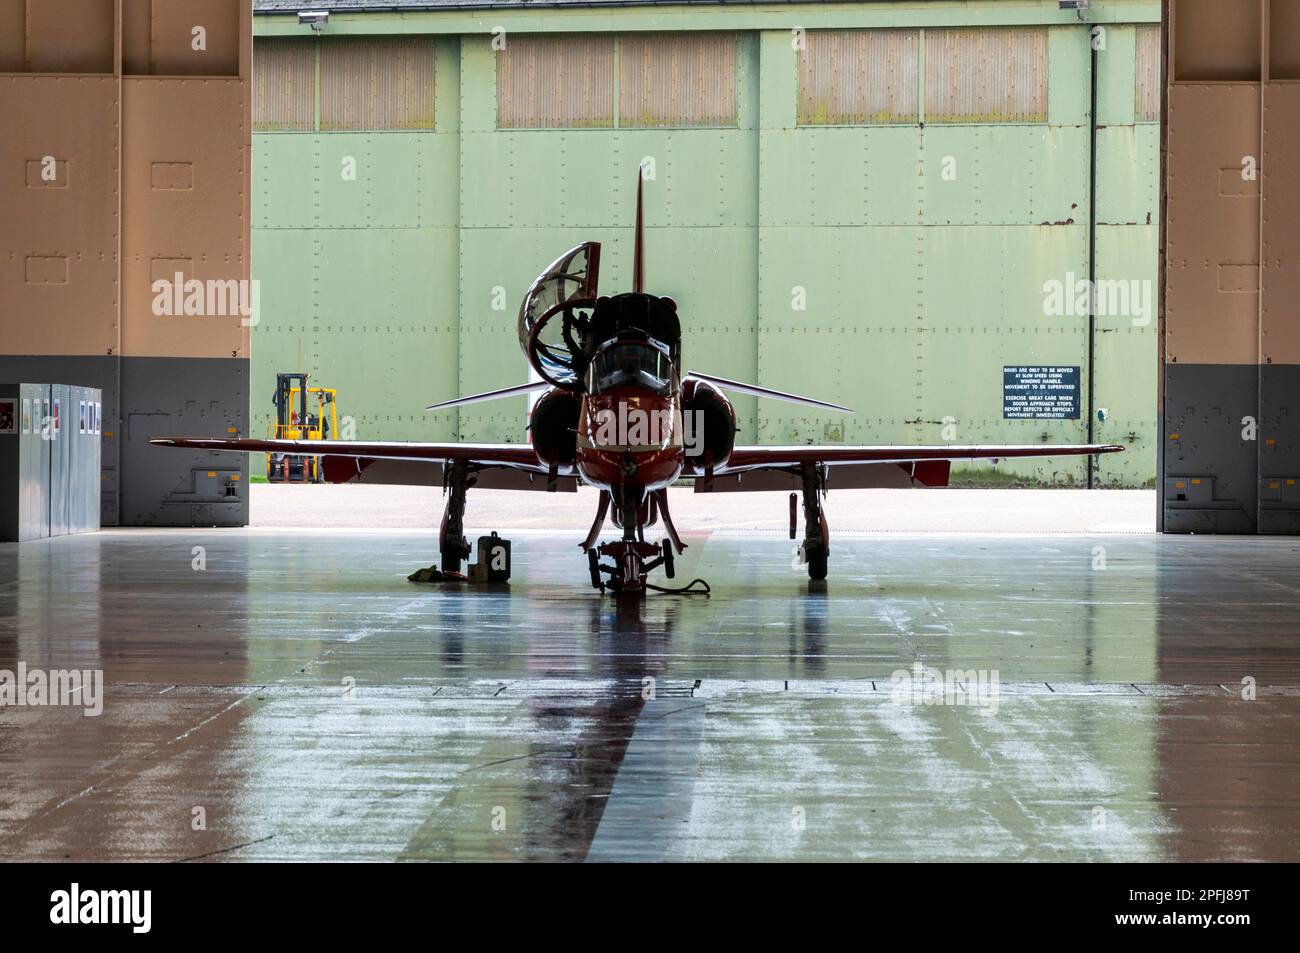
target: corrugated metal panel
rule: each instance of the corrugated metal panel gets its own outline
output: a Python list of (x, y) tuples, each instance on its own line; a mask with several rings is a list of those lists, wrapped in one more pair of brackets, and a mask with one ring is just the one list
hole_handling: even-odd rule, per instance
[(113, 0), (64, 0), (60, 3), (42, 2), (27, 2), (25, 20), (20, 27), (12, 12), (17, 5), (10, 2), (10, 13), (4, 18), (11, 28), (20, 28), (13, 41), (26, 34), (25, 71), (37, 73), (114, 73), (114, 38), (116, 13)]
[(1136, 29), (1136, 68), (1135, 119), (1139, 122), (1158, 122), (1160, 118), (1160, 92), (1161, 74), (1160, 67), (1161, 51), (1160, 47), (1161, 29), (1159, 25), (1139, 25)]
[[(1275, 82), (1266, 85), (1263, 91), (1264, 119), (1262, 159), (1259, 165), (1264, 208), (1262, 219), (1263, 262), (1260, 341), (1262, 364), (1300, 366), (1300, 311), (1295, 307), (1300, 295), (1300, 235), (1294, 224), (1300, 217), (1300, 170), (1296, 169), (1295, 157), (1300, 149), (1300, 86), (1292, 82)], [(1300, 454), (1300, 429), (1291, 423), (1292, 443)], [(1300, 473), (1300, 459), (1295, 463)]]
[[(151, 6), (150, 33), (150, 72), (155, 75), (239, 76), (241, 38), (241, 15), (239, 2), (204, 0), (155, 0)], [(204, 30), (202, 48), (196, 49), (194, 32), (199, 26)]]
[(152, 0), (122, 0), (121, 7), (122, 35), (122, 72), (127, 75), (149, 75), (152, 71), (151, 57), (152, 13)]
[(607, 35), (581, 35), (577, 36), (512, 36), (497, 58), (497, 123), (500, 128), (612, 127), (614, 111), (614, 39)]
[(226, 300), (225, 313), (180, 318), (156, 312), (153, 281), (180, 270), (186, 280), (241, 281), (249, 278), (247, 207), (239, 197), (248, 192), (250, 161), (248, 153), (249, 96), (245, 82), (150, 77), (127, 77), (122, 81), (121, 218), (121, 349), (126, 357), (247, 357), (249, 329)]
[(349, 130), (397, 130), (430, 129), (434, 128), (434, 47), (431, 39), (426, 36), (330, 39), (322, 41), (320, 48), (320, 127), (322, 131)]
[(25, 32), (26, 14), (25, 3), (20, 0), (0, 0), (0, 72), (22, 72), (26, 70), (26, 47)]
[(1263, 6), (1259, 0), (1240, 0), (1231, 4), (1231, 15), (1225, 15), (1229, 8), (1220, 0), (1179, 0), (1170, 4), (1171, 20), (1171, 63), (1175, 72), (1174, 82), (1206, 82), (1257, 81), (1261, 78)]
[(1268, 25), (1269, 33), (1268, 80), (1300, 80), (1300, 3), (1295, 0), (1270, 0)]
[(919, 118), (918, 30), (871, 30), (867, 31), (818, 31), (807, 35), (806, 47), (799, 56), (798, 124), (917, 123)]
[(927, 30), (925, 34), (926, 122), (931, 123), (998, 122), (1045, 122), (1047, 118), (1047, 33), (1046, 28), (1023, 28), (951, 29)]
[(254, 128), (259, 131), (312, 131), (315, 123), (315, 43), (307, 40), (259, 38), (255, 41), (253, 63), (253, 114)]
[(697, 126), (734, 126), (736, 122), (736, 38), (732, 33), (678, 33), (626, 36), (619, 40), (619, 125), (629, 127)]
[(115, 78), (13, 76), (0, 79), (0, 167), (9, 170), (0, 186), (0, 297), (4, 336), (0, 348), (6, 355), (109, 354), (117, 346), (119, 214), (119, 96)]
[(1242, 156), (1258, 155), (1260, 139), (1260, 87), (1252, 84), (1190, 85), (1174, 83), (1169, 88), (1167, 133), (1170, 145), (1166, 158), (1165, 317), (1164, 329), (1166, 360), (1180, 364), (1247, 365), (1258, 362), (1258, 284), (1244, 290), (1229, 290), (1234, 277), (1240, 284), (1240, 270), (1230, 266), (1247, 265), (1257, 272), (1260, 234), (1259, 180), (1242, 176)]

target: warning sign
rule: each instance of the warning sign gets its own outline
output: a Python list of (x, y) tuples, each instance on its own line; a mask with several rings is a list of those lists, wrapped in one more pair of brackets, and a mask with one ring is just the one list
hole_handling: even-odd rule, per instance
[(1080, 415), (1080, 366), (1004, 366), (1004, 402), (1003, 413), (1004, 419), (1078, 419)]

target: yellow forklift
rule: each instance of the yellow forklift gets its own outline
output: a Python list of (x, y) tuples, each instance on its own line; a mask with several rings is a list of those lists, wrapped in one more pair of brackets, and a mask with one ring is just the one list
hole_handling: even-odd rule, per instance
[[(279, 373), (273, 401), (276, 413), (276, 423), (269, 429), (268, 437), (272, 439), (303, 440), (326, 440), (338, 432), (335, 389), (308, 386), (308, 375), (304, 373)], [(294, 454), (270, 453), (267, 457), (267, 482), (310, 482), (319, 483), (323, 481), (319, 457)], [(314, 400), (314, 413), (309, 411), (309, 399)]]

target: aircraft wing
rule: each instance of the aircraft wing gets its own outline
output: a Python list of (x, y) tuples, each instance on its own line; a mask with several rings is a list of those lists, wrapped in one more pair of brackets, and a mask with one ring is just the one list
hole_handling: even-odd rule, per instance
[(947, 485), (951, 461), (956, 460), (1088, 455), (1123, 451), (1123, 446), (1095, 444), (1063, 445), (828, 446), (736, 446), (726, 465), (714, 470), (714, 481), (711, 485), (697, 479), (696, 492), (744, 490), (798, 489), (797, 472), (800, 466), (809, 463), (830, 467), (828, 486), (844, 488), (874, 488)]
[(1080, 445), (1005, 445), (875, 446), (739, 446), (734, 448), (726, 467), (714, 472), (721, 473), (768, 467), (787, 467), (812, 462), (831, 466), (868, 463), (907, 463), (936, 460), (995, 459), (1048, 456), (1082, 455), (1123, 451), (1124, 447), (1116, 445), (1084, 444)]
[(150, 439), (154, 445), (218, 451), (281, 453), (300, 455), (356, 457), (443, 462), (459, 460), (486, 465), (510, 466), (544, 473), (548, 470), (539, 460), (530, 444), (489, 444), (455, 443), (439, 444), (391, 441), (369, 442), (333, 440), (301, 440), (238, 438), (169, 438)]
[[(548, 469), (538, 458), (530, 444), (506, 444), (379, 442), (237, 438), (175, 438), (151, 439), (153, 445), (203, 450), (252, 453), (276, 453), (321, 456), (324, 478), (330, 483), (353, 482), (441, 485), (441, 471), (427, 465), (462, 460), (482, 467), (499, 467), (520, 472), (523, 481), (516, 487), (512, 481), (480, 479), (479, 486), (502, 488), (546, 488), (546, 481), (533, 481), (527, 476), (535, 474), (550, 476)], [(561, 489), (567, 490), (574, 479), (567, 470), (559, 470)]]
[(728, 390), (749, 395), (770, 398), (792, 403), (823, 408), (852, 414), (851, 408), (825, 401), (736, 381), (692, 370), (686, 377), (702, 380)]

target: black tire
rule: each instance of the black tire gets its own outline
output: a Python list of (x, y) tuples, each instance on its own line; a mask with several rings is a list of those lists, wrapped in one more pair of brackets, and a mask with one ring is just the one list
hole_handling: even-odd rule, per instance
[(819, 544), (806, 551), (807, 566), (810, 579), (816, 581), (825, 580), (828, 574), (828, 553), (825, 546)]
[(465, 551), (453, 543), (451, 548), (440, 551), (440, 568), (443, 573), (462, 573), (462, 564), (465, 557), (461, 554)]
[(599, 554), (596, 549), (592, 548), (587, 550), (587, 554), (591, 578), (591, 582), (594, 588), (603, 591), (604, 587), (599, 568)]
[(665, 539), (661, 543), (661, 548), (663, 556), (663, 566), (666, 578), (671, 579), (675, 578), (674, 553), (674, 549), (671, 540)]

